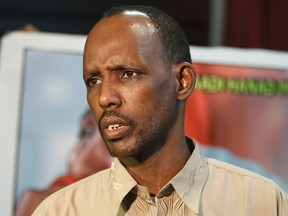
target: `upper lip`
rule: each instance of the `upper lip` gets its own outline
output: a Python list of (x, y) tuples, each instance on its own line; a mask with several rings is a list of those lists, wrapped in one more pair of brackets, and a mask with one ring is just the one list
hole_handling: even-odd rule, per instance
[(129, 125), (128, 124), (124, 119), (114, 116), (108, 116), (110, 117), (105, 117), (101, 119), (100, 126), (102, 130), (108, 128), (109, 125), (115, 125), (117, 124), (121, 126), (125, 125)]

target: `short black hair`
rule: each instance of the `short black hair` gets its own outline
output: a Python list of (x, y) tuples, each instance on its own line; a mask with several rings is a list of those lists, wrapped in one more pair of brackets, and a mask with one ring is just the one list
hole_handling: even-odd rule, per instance
[(170, 66), (182, 62), (192, 62), (189, 47), (189, 43), (187, 38), (183, 30), (180, 26), (171, 16), (160, 10), (150, 6), (140, 5), (125, 5), (113, 7), (109, 10), (103, 14), (102, 19), (110, 17), (114, 15), (123, 13), (127, 11), (136, 11), (147, 15), (151, 19), (160, 38), (162, 45), (162, 53), (166, 59), (166, 63)]

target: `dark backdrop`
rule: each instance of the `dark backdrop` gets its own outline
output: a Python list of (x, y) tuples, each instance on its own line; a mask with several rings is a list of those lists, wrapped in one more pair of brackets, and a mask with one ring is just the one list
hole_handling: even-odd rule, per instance
[(86, 34), (100, 17), (103, 12), (112, 6), (126, 4), (144, 4), (154, 6), (165, 11), (176, 19), (183, 28), (188, 37), (190, 44), (199, 45), (208, 45), (209, 9), (209, 0), (178, 0), (171, 2), (168, 0), (145, 0), (129, 1), (113, 0), (0, 0), (0, 33), (2, 35), (9, 30), (15, 30), (20, 28), (27, 23), (31, 23), (42, 31), (47, 32), (72, 33), (75, 34)]
[(246, 48), (262, 48), (275, 50), (288, 51), (288, 1), (286, 0), (232, 0), (227, 0), (226, 28), (224, 44), (229, 46)]
[[(130, 4), (144, 4), (154, 6), (166, 12), (175, 18), (183, 28), (189, 40), (190, 44), (195, 45), (205, 46), (209, 45), (209, 34), (210, 8), (212, 0), (140, 0), (135, 1), (131, 0), (29, 0), (0, 0), (0, 36), (10, 30), (17, 30), (29, 22), (44, 32), (52, 32), (82, 34), (87, 34), (95, 22), (99, 20), (101, 14), (110, 7), (115, 5)], [(226, 0), (226, 11), (224, 15), (222, 45), (229, 46), (247, 48), (261, 48), (277, 50), (288, 51), (288, 30), (287, 26), (288, 16), (287, 10), (288, 6), (288, 0), (282, 0)], [(216, 4), (224, 0), (213, 0)]]

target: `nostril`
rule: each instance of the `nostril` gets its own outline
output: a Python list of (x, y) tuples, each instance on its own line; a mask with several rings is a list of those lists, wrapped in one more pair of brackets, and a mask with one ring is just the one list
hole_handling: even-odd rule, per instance
[(120, 107), (122, 104), (121, 98), (118, 92), (114, 91), (109, 91), (109, 93), (103, 94), (100, 97), (99, 101), (99, 105), (102, 109), (106, 110), (105, 109), (113, 107)]

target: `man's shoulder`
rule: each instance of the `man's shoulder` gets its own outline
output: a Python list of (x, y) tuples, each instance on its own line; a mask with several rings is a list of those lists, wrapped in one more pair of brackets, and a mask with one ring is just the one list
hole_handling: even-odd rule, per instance
[(288, 200), (287, 195), (280, 187), (271, 180), (253, 172), (218, 160), (209, 158), (207, 161), (209, 168), (209, 175), (204, 188), (202, 196), (203, 204), (203, 210), (208, 216), (211, 211), (211, 215), (217, 215), (223, 213), (223, 208), (227, 212), (236, 215), (252, 214), (263, 215), (287, 215)]
[(272, 181), (272, 180), (252, 171), (223, 161), (218, 160), (218, 159), (209, 158), (207, 159), (208, 163), (210, 172), (215, 172), (218, 174), (220, 173), (224, 175), (233, 175), (234, 177), (238, 176), (240, 178), (245, 178), (258, 179), (261, 181), (273, 182)]
[[(237, 187), (240, 188), (240, 187), (254, 189), (256, 188), (261, 189), (265, 189), (268, 193), (269, 189), (271, 193), (273, 193), (279, 190), (280, 191), (282, 190), (274, 181), (270, 179), (252, 171), (233, 165), (216, 159), (208, 158), (207, 163), (208, 161), (209, 171), (209, 177), (210, 181), (211, 181), (218, 182), (214, 180), (222, 177), (223, 179), (217, 183), (222, 184), (224, 183), (226, 185), (222, 185), (226, 188), (229, 188), (227, 184), (231, 185), (231, 187), (235, 186), (237, 183)], [(225, 180), (224, 182), (223, 180), (224, 178)]]
[(99, 203), (99, 200), (104, 199), (109, 194), (109, 184), (106, 184), (109, 182), (110, 168), (99, 172), (76, 182), (54, 193), (44, 200), (38, 207), (33, 215), (42, 215), (41, 212), (44, 211), (46, 212), (48, 208), (51, 216), (54, 213), (60, 215), (66, 215), (60, 213), (58, 209), (63, 209), (63, 211), (75, 207), (75, 205), (85, 208), (85, 206), (90, 205), (88, 202), (94, 203)]
[[(74, 183), (60, 190), (53, 194), (55, 196), (60, 196), (63, 194), (68, 194), (72, 192), (80, 191), (85, 190), (88, 188), (90, 188), (90, 190), (94, 188), (98, 190), (100, 190), (102, 187), (103, 189), (103, 182), (107, 183), (109, 178), (110, 170), (111, 169), (105, 169), (107, 170), (103, 170), (85, 178)], [(99, 188), (97, 187), (101, 185), (101, 188)]]

